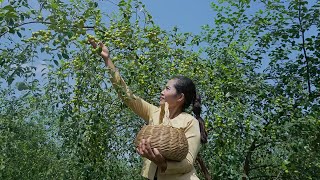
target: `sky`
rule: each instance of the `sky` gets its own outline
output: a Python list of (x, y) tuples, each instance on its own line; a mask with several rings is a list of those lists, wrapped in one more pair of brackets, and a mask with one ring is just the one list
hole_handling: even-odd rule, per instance
[[(171, 30), (175, 26), (179, 27), (180, 32), (191, 32), (198, 35), (201, 31), (201, 26), (206, 25), (204, 24), (214, 25), (214, 20), (215, 14), (211, 6), (211, 2), (218, 2), (215, 0), (200, 0), (198, 1), (190, 0), (141, 0), (146, 6), (147, 11), (152, 15), (154, 22), (162, 28), (166, 30)], [(262, 4), (252, 2), (250, 7), (247, 12), (253, 14), (259, 9), (263, 9)], [(260, 68), (256, 71), (261, 72), (267, 67), (269, 62), (269, 58), (265, 57)], [(313, 35), (317, 34), (315, 26), (305, 33), (306, 38), (310, 37)], [(316, 3), (317, 0), (308, 0), (308, 4), (307, 7), (309, 8)]]
[[(166, 30), (171, 30), (174, 26), (178, 27), (180, 31), (185, 32), (192, 32), (196, 34), (201, 33), (201, 26), (206, 24), (213, 25), (214, 23), (214, 12), (211, 8), (211, 2), (216, 2), (216, 0), (200, 0), (198, 1), (190, 0), (140, 0), (145, 4), (147, 9), (153, 17), (154, 22), (162, 28)], [(258, 4), (252, 5), (248, 12), (251, 13), (256, 10), (263, 7), (257, 7)], [(316, 3), (317, 0), (308, 0), (308, 6), (309, 8)], [(312, 28), (307, 35), (311, 34), (315, 34)]]
[(205, 0), (198, 0), (200, 1), (190, 0), (142, 0), (142, 1), (146, 6), (146, 8), (150, 13), (153, 17), (154, 22), (162, 28), (167, 30), (171, 30), (175, 25), (183, 32), (187, 32), (200, 33), (201, 27), (206, 24), (213, 24), (213, 11), (210, 7), (211, 1)]

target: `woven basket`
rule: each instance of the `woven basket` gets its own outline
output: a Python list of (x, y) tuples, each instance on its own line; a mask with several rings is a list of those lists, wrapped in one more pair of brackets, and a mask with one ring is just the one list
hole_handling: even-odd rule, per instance
[(136, 137), (135, 142), (136, 147), (137, 147), (142, 139), (147, 139), (151, 136), (150, 143), (151, 148), (157, 148), (162, 156), (169, 160), (180, 161), (187, 157), (188, 151), (188, 143), (183, 128), (175, 128), (171, 126), (161, 125), (145, 125), (138, 133)]

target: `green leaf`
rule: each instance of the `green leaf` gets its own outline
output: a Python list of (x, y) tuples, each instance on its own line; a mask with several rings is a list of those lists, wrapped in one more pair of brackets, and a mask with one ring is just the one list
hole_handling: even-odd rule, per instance
[(14, 80), (14, 79), (12, 75), (8, 77), (7, 81), (9, 86), (11, 85)]
[(21, 39), (22, 36), (20, 32), (18, 31), (17, 30), (17, 34)]
[(17, 85), (17, 87), (19, 91), (26, 90), (28, 89), (28, 86), (23, 82), (18, 82)]
[(5, 10), (8, 10), (8, 12), (16, 12), (13, 6), (9, 5), (6, 6), (1, 9)]
[(70, 59), (69, 58), (68, 54), (64, 53), (62, 53), (62, 57), (66, 59)]
[(11, 26), (15, 25), (14, 24), (14, 20), (11, 18), (7, 21), (10, 21), (7, 23)]
[(56, 66), (57, 65), (58, 67), (59, 64), (57, 60), (53, 60)]
[(68, 39), (69, 37), (70, 39), (73, 35), (73, 32), (71, 31), (67, 32)]
[(58, 9), (59, 7), (57, 3), (52, 3), (51, 5), (53, 9)]
[(10, 33), (14, 34), (15, 32), (14, 28), (10, 28), (9, 30), (9, 34)]
[(25, 19), (24, 15), (20, 14), (21, 21), (24, 21)]
[(121, 0), (118, 4), (119, 7), (127, 5), (125, 4), (127, 3), (123, 0)]

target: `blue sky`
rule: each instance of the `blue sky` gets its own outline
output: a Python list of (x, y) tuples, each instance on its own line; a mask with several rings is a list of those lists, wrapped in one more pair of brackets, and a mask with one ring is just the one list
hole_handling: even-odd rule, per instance
[(200, 33), (202, 25), (209, 24), (213, 23), (214, 14), (210, 6), (211, 1), (203, 0), (198, 1), (190, 0), (156, 0), (141, 0), (146, 5), (146, 9), (150, 12), (153, 17), (153, 19), (160, 27), (164, 29), (169, 30), (176, 26), (183, 32), (187, 32)]
[[(210, 7), (211, 2), (217, 2), (217, 0), (201, 0), (197, 1), (191, 0), (140, 0), (145, 4), (147, 9), (153, 17), (153, 19), (157, 25), (166, 30), (171, 30), (174, 26), (178, 27), (180, 31), (185, 32), (192, 32), (197, 34), (201, 32), (201, 26), (206, 24), (213, 25), (214, 23), (214, 12)], [(264, 7), (256, 7), (261, 4), (252, 2), (251, 7), (248, 12), (252, 13), (258, 9)], [(317, 2), (317, 0), (308, 0), (308, 6), (309, 8)], [(309, 33), (314, 34), (314, 30), (312, 28), (311, 32), (306, 32)]]

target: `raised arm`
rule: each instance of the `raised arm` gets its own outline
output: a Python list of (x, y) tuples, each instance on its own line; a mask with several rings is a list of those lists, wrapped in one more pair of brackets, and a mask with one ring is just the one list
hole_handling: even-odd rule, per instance
[(97, 43), (92, 39), (88, 40), (92, 46), (92, 47), (97, 48), (98, 45), (100, 46), (102, 50), (101, 52), (101, 56), (104, 60), (106, 65), (109, 70), (109, 73), (111, 77), (110, 79), (119, 96), (130, 109), (131, 109), (138, 115), (148, 123), (150, 119), (151, 114), (159, 108), (155, 106), (134, 95), (132, 92), (121, 77), (120, 74), (111, 60), (108, 48), (102, 43), (101, 42), (97, 45)]

